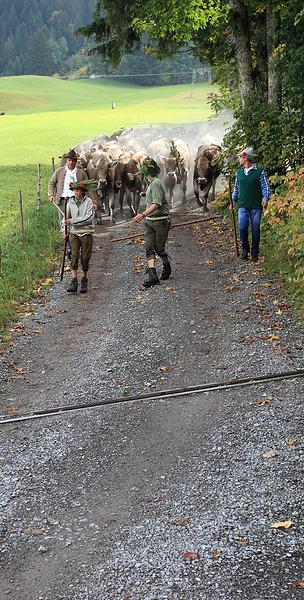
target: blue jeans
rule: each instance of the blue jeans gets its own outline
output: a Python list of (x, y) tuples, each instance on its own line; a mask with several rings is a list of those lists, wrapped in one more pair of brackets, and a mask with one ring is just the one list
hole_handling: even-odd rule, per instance
[(248, 238), (248, 235), (249, 221), (251, 226), (252, 247), (251, 252), (253, 257), (258, 257), (260, 236), (260, 225), (262, 210), (260, 209), (256, 209), (238, 208), (238, 219), (240, 234), (240, 238), (242, 246), (242, 250), (249, 253), (250, 249)]

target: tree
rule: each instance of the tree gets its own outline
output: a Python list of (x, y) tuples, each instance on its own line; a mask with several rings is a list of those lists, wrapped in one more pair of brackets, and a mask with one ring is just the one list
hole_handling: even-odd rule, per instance
[(55, 65), (50, 48), (49, 47), (47, 37), (40, 28), (34, 34), (30, 40), (26, 57), (25, 68), (28, 74), (43, 75), (50, 75), (54, 73), (55, 69)]
[[(304, 11), (300, 0), (219, 0), (99, 0), (96, 5), (93, 21), (87, 26), (81, 28), (77, 31), (91, 39), (94, 45), (91, 51), (100, 53), (109, 64), (117, 65), (125, 54), (138, 48), (143, 35), (147, 37), (146, 52), (160, 59), (173, 55), (187, 44), (189, 52), (212, 65), (214, 77), (219, 83), (221, 93), (213, 96), (212, 102), (215, 108), (229, 107), (234, 109), (237, 120), (235, 135), (231, 139), (235, 143), (253, 143), (253, 139), (258, 139), (260, 123), (264, 123), (263, 136), (259, 141), (262, 156), (270, 153), (274, 142), (280, 146), (289, 132), (289, 141), (296, 145), (292, 156), (286, 156), (285, 150), (280, 156), (278, 170), (284, 170), (289, 162), (298, 161), (301, 153), (300, 143), (304, 136), (304, 83), (299, 74), (303, 72), (303, 33)], [(246, 128), (246, 115), (249, 111), (252, 118), (250, 126)], [(296, 58), (296, 64), (289, 68), (289, 61)], [(293, 35), (295, 25), (300, 35)], [(291, 145), (285, 143), (284, 147), (290, 149)]]

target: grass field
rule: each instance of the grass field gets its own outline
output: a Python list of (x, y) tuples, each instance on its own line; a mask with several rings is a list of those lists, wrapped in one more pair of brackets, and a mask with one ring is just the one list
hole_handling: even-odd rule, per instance
[[(192, 90), (190, 85), (144, 87), (115, 80), (88, 80), (67, 81), (49, 77), (29, 76), (0, 78), (0, 111), (4, 111), (5, 115), (0, 117), (2, 140), (5, 140), (0, 157), (0, 165), (10, 165), (42, 162), (49, 165), (51, 157), (58, 157), (63, 150), (85, 140), (93, 138), (102, 133), (111, 133), (123, 127), (142, 127), (163, 124), (175, 124), (205, 121), (211, 113), (208, 103), (208, 94), (215, 89), (208, 83), (198, 83)], [(116, 109), (112, 111), (112, 100), (116, 103)]]

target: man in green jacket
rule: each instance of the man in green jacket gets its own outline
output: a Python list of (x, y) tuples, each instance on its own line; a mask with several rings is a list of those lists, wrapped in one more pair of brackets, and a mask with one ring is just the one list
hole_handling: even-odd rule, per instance
[(148, 266), (147, 278), (144, 280), (142, 285), (147, 288), (156, 285), (160, 283), (155, 267), (156, 261), (156, 254), (160, 257), (163, 263), (163, 267), (160, 277), (161, 280), (167, 280), (171, 274), (171, 266), (165, 246), (167, 241), (170, 226), (169, 209), (164, 188), (161, 182), (157, 177), (161, 170), (153, 159), (147, 158), (143, 163), (141, 169), (142, 177), (148, 184), (146, 192), (146, 209), (141, 213), (136, 215), (134, 218), (135, 223), (140, 224), (145, 218), (145, 239), (146, 255)]
[(260, 225), (262, 209), (267, 207), (271, 195), (268, 180), (265, 171), (261, 168), (256, 166), (255, 161), (256, 156), (252, 147), (246, 147), (239, 155), (240, 167), (236, 173), (234, 189), (232, 196), (232, 202), (229, 209), (234, 212), (234, 207), (237, 202), (238, 206), (238, 218), (242, 251), (241, 256), (243, 260), (247, 260), (250, 250), (248, 236), (249, 222), (251, 226), (251, 236), (252, 240), (251, 253), (251, 257), (254, 262), (257, 262), (259, 254), (260, 230)]

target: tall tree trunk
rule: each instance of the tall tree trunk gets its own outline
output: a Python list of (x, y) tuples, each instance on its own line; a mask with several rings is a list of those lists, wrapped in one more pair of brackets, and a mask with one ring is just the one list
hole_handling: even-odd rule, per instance
[(279, 43), (279, 24), (280, 26), (279, 15), (272, 8), (271, 4), (269, 3), (266, 9), (267, 44), (268, 52), (268, 103), (275, 107), (280, 107), (282, 103), (282, 87), (281, 78), (275, 55), (275, 51)]
[(240, 92), (242, 104), (245, 105), (247, 98), (254, 93), (254, 79), (252, 62), (249, 25), (248, 11), (246, 6), (242, 0), (229, 0), (229, 4), (231, 9), (231, 22), (233, 34), (235, 40), (236, 52), (236, 59), (238, 67), (240, 86)]
[(254, 40), (255, 64), (254, 68), (256, 92), (262, 102), (267, 103), (268, 101), (268, 55), (267, 40), (266, 17), (266, 12), (264, 11), (256, 14), (255, 19), (251, 28), (251, 39)]

